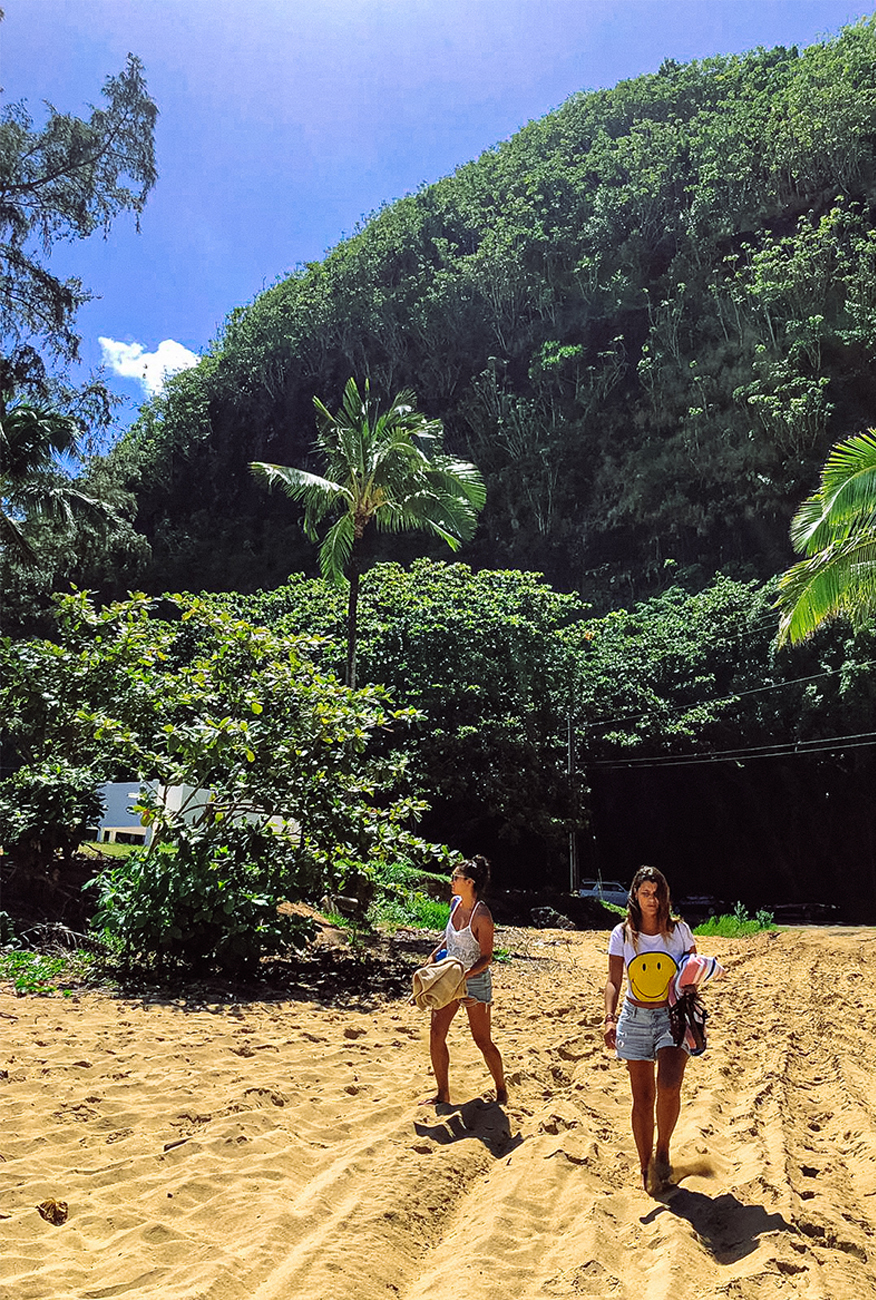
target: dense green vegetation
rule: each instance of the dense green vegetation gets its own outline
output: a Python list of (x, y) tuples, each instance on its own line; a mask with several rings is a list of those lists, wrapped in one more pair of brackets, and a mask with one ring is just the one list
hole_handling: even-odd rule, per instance
[(4, 867), (33, 878), (59, 869), (58, 848), (83, 839), (94, 820), (95, 788), (101, 780), (139, 778), (187, 792), (179, 810), (144, 790), (142, 811), (155, 832), (151, 846), (110, 862), (97, 876), (98, 925), (127, 959), (239, 969), (306, 939), (307, 926), (297, 914), (277, 911), (279, 902), (318, 897), (326, 887), (352, 893), (387, 861), (441, 862), (441, 854), (410, 832), (422, 805), (403, 793), (403, 754), (373, 752), (372, 737), (389, 728), (401, 730), (416, 717), (413, 710), (395, 709), (379, 686), (351, 693), (309, 661), (301, 638), (274, 635), (193, 597), (169, 601), (158, 611), (145, 596), (97, 610), (83, 593), (63, 599), (55, 641), (2, 642), (2, 713), (5, 747), (17, 751), (18, 771), (0, 785), (0, 839), (7, 852)]
[(666, 556), (707, 579), (716, 568), (766, 578), (789, 562), (788, 523), (833, 441), (871, 421), (876, 399), (874, 374), (876, 20), (868, 19), (805, 51), (781, 48), (681, 65), (668, 60), (658, 73), (580, 96), (441, 181), (382, 209), (320, 263), (307, 265), (234, 313), (199, 368), (174, 378), (165, 394), (150, 404), (113, 458), (113, 471), (138, 489), (140, 525), (156, 548), (148, 583), (248, 590), (314, 567), (293, 506), (279, 500), (268, 506), (245, 470), (251, 459), (306, 466), (312, 442), (312, 397), (318, 393), (333, 407), (351, 373), (369, 377), (376, 392), (413, 387), (426, 414), (443, 420), (451, 450), (480, 466), (489, 489), (482, 527), (467, 557), (477, 567), (530, 567), (606, 609), (662, 587)]
[[(326, 890), (370, 899), (375, 886), (389, 920), (418, 912), (422, 873), (447, 869), (442, 845), (493, 857), (499, 888), (563, 888), (569, 831), (578, 833), (586, 873), (627, 878), (643, 860), (667, 870), (676, 896), (706, 892), (755, 906), (829, 898), (860, 920), (876, 912), (876, 841), (871, 794), (876, 768), (867, 737), (876, 735), (876, 629), (835, 624), (797, 650), (775, 649), (774, 587), (719, 577), (696, 595), (679, 588), (599, 619), (531, 574), (486, 571), (422, 560), (410, 567), (378, 565), (363, 578), (360, 613), (361, 672), (373, 685), (352, 693), (338, 679), (346, 654), (345, 594), (334, 585), (300, 578), (270, 593), (140, 598), (97, 611), (83, 595), (65, 598), (53, 640), (3, 643), (0, 706), (6, 748), (19, 770), (0, 784), (0, 831), (13, 871), (58, 872), (62, 848), (84, 837), (93, 783), (130, 774), (213, 793), (194, 819), (168, 811), (147, 793), (143, 806), (159, 832), (155, 845), (97, 867), (98, 925), (128, 957), (236, 969), (306, 937), (300, 918), (275, 911), (280, 899), (319, 899)], [(568, 721), (578, 737), (578, 777), (567, 776)]]
[[(360, 624), (362, 677), (386, 686), (397, 703), (415, 706), (424, 717), (404, 737), (410, 780), (431, 806), (421, 825), (423, 833), (469, 852), (483, 850), (502, 863), (506, 881), (523, 888), (546, 877), (563, 884), (569, 829), (580, 826), (583, 875), (629, 876), (640, 863), (656, 860), (669, 874), (676, 894), (707, 892), (752, 903), (824, 898), (827, 878), (832, 899), (848, 907), (876, 904), (876, 839), (870, 788), (876, 773), (866, 735), (876, 732), (876, 634), (871, 624), (855, 632), (839, 622), (797, 649), (776, 649), (775, 586), (718, 577), (696, 594), (677, 586), (645, 602), (593, 619), (575, 597), (558, 594), (532, 574), (484, 572), (420, 560), (407, 571), (396, 565), (377, 566), (363, 580)], [(313, 633), (322, 663), (339, 672), (343, 662), (343, 595), (319, 582), (298, 578), (270, 593), (223, 598), (241, 615), (285, 631)], [(579, 780), (570, 787), (567, 777), (567, 719), (571, 713), (577, 735)]]
[[(408, 774), (418, 794), (432, 807), (422, 821), (423, 834), (471, 853), (492, 847), (524, 869), (526, 861), (546, 854), (553, 865), (564, 855), (570, 827), (577, 818), (566, 775), (566, 721), (573, 697), (575, 649), (561, 638), (562, 629), (584, 615), (578, 599), (554, 592), (533, 573), (485, 571), (475, 574), (465, 565), (418, 561), (407, 571), (397, 564), (379, 565), (363, 577), (360, 605), (360, 659), (362, 678), (386, 687), (393, 699), (416, 709), (420, 715), (404, 738)], [(338, 673), (343, 661), (344, 596), (329, 584), (298, 578), (270, 593), (228, 598), (246, 617), (263, 620), (279, 631), (312, 634), (326, 639), (313, 650)]]

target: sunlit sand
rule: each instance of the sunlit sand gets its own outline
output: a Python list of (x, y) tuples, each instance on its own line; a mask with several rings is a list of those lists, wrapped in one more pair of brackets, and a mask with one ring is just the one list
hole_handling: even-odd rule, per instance
[[(506, 1062), (511, 1103), (497, 1107), (480, 1054), (462, 1023), (451, 1028), (451, 1106), (417, 1107), (430, 1085), (426, 1017), (403, 1000), (326, 1007), (294, 999), (243, 1003), (123, 999), (97, 994), (34, 1000), (0, 992), (4, 1046), (0, 1140), (1, 1300), (50, 1300), (129, 1296), (142, 1300), (386, 1300), (514, 1300), (570, 1296), (737, 1300), (821, 1296), (842, 1300), (876, 1294), (876, 1095), (870, 1034), (876, 966), (876, 931), (803, 931), (707, 943), (728, 968), (726, 980), (707, 989), (711, 1048), (689, 1067), (673, 1155), (673, 1184), (656, 1199), (641, 1191), (629, 1129), (627, 1076), (600, 1044), (606, 934), (515, 931), (510, 942), (519, 957), (496, 968), (495, 1036)], [(68, 1203), (66, 1222), (47, 1222), (35, 1208), (48, 1200)]]

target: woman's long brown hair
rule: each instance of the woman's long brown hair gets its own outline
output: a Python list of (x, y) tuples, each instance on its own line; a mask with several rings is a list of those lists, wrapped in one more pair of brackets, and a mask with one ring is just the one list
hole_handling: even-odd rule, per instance
[(640, 886), (646, 882), (654, 882), (657, 887), (657, 896), (659, 904), (658, 919), (659, 932), (667, 936), (672, 934), (677, 923), (670, 913), (670, 893), (668, 883), (662, 872), (652, 866), (642, 866), (635, 875), (630, 887), (627, 904), (627, 914), (625, 924), (625, 937), (629, 937), (635, 951), (637, 951), (637, 939), (641, 928), (642, 916), (637, 896)]

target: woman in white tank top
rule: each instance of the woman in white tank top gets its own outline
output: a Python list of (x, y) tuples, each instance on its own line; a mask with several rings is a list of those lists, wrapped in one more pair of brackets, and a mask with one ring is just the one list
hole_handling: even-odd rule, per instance
[[(443, 943), (447, 956), (456, 957), (462, 962), (466, 975), (466, 996), (432, 1012), (430, 1030), (430, 1054), (437, 1087), (436, 1095), (422, 1104), (449, 1103), (449, 1056), (447, 1038), (450, 1025), (460, 1006), (465, 1005), (472, 1037), (482, 1053), (495, 1085), (497, 1103), (507, 1103), (502, 1058), (491, 1036), (491, 1015), (492, 989), (490, 967), (493, 955), (493, 921), (489, 908), (480, 900), (489, 883), (489, 865), (483, 857), (476, 856), (455, 869), (451, 876), (453, 898)], [(439, 948), (430, 955), (430, 964), (438, 958)]]

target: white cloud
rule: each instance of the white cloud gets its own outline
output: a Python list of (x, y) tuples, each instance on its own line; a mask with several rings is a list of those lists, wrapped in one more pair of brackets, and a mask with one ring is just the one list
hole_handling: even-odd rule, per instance
[(146, 352), (142, 344), (120, 342), (100, 336), (99, 340), (103, 353), (103, 361), (116, 375), (138, 381), (149, 396), (154, 396), (162, 390), (167, 376), (195, 366), (200, 359), (198, 355), (174, 340), (168, 339), (161, 342), (154, 352)]

